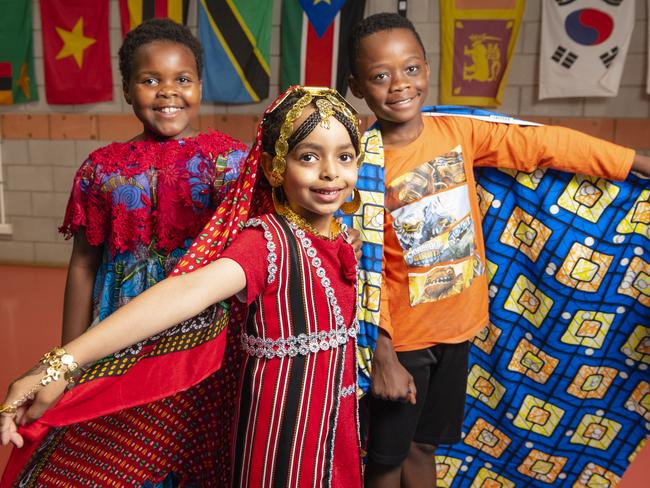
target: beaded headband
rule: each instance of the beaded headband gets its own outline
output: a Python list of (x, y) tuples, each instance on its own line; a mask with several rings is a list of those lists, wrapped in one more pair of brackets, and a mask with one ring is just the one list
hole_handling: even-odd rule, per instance
[(316, 111), (320, 119), (320, 126), (329, 129), (329, 119), (337, 112), (350, 121), (355, 129), (358, 143), (357, 152), (357, 166), (360, 166), (364, 158), (361, 148), (361, 136), (359, 128), (359, 122), (356, 116), (356, 111), (336, 90), (328, 88), (295, 86), (288, 89), (282, 97), (278, 99), (268, 113), (274, 112), (291, 93), (303, 93), (303, 95), (286, 114), (285, 119), (281, 127), (279, 136), (275, 144), (275, 154), (272, 163), (273, 186), (279, 186), (286, 169), (286, 157), (289, 150), (288, 141), (293, 132), (293, 124), (300, 116), (306, 107), (315, 99)]

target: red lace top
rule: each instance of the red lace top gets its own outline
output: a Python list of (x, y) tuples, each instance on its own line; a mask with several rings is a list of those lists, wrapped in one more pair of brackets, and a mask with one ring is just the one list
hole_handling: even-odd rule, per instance
[(192, 138), (160, 142), (144, 141), (113, 143), (92, 152), (76, 173), (63, 225), (58, 229), (68, 238), (83, 228), (91, 246), (107, 243), (112, 254), (151, 245), (165, 253), (184, 245), (185, 240), (196, 236), (212, 214), (215, 205), (225, 194), (224, 184), (237, 177), (240, 162), (246, 157), (246, 145), (223, 133), (211, 131)]

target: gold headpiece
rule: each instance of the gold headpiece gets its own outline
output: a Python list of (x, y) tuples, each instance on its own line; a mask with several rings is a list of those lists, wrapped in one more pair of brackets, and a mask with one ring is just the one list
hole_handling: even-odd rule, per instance
[(275, 144), (275, 155), (272, 162), (272, 186), (279, 186), (286, 170), (286, 157), (289, 150), (288, 141), (293, 132), (293, 124), (300, 116), (306, 107), (315, 99), (316, 108), (319, 113), (321, 127), (329, 128), (329, 119), (337, 111), (350, 120), (355, 128), (358, 144), (357, 151), (358, 155), (357, 166), (360, 166), (364, 158), (361, 148), (361, 134), (359, 128), (359, 122), (356, 116), (356, 111), (336, 90), (322, 87), (314, 87), (294, 86), (287, 90), (283, 96), (276, 101), (274, 106), (268, 113), (272, 113), (291, 93), (305, 93), (289, 110), (281, 127), (279, 136)]

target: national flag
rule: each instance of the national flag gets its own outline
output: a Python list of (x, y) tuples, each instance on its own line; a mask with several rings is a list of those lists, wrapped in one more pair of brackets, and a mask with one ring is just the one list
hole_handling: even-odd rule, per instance
[(189, 5), (189, 0), (119, 0), (120, 17), (122, 33), (122, 37), (146, 20), (153, 18), (168, 18), (180, 24), (187, 24)]
[(34, 73), (32, 23), (32, 2), (23, 0), (0, 0), (0, 47), (0, 104), (10, 104), (28, 102), (38, 100), (37, 90)]
[(48, 0), (40, 2), (45, 72), (46, 97), (49, 104), (78, 104), (107, 101), (112, 100), (113, 91), (109, 42), (109, 0), (96, 0), (92, 2), (80, 2), (76, 0)]
[(206, 61), (203, 74), (203, 100), (224, 103), (255, 103), (267, 98), (269, 92), (270, 76), (270, 50), (272, 2), (255, 0), (200, 0), (198, 19), (199, 38), (204, 48)]
[(525, 6), (525, 0), (450, 0), (441, 2), (441, 57), (440, 80), (440, 103), (445, 104), (453, 104), (483, 106), (497, 106), (501, 104), (507, 81), (507, 77), (521, 25), (522, 16)]
[(352, 27), (363, 18), (366, 0), (283, 0), (282, 9), (281, 32), (281, 90), (295, 84), (318, 86), (335, 87), (340, 93), (345, 94), (347, 89), (348, 65), (347, 40)]
[(541, 33), (539, 99), (592, 96), (609, 97), (616, 96), (621, 78), (634, 24), (635, 0), (549, 0), (543, 2)]

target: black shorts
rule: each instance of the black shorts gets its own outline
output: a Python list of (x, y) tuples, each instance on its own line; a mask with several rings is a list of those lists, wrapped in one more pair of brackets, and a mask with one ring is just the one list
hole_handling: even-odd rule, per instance
[(368, 458), (374, 462), (385, 465), (399, 465), (407, 456), (411, 442), (415, 442), (433, 445), (452, 444), (460, 441), (464, 412), (468, 367), (469, 341), (458, 344), (439, 344), (427, 349), (397, 353), (399, 361), (413, 377), (417, 391), (416, 405), (380, 399), (370, 396), (369, 407)]

